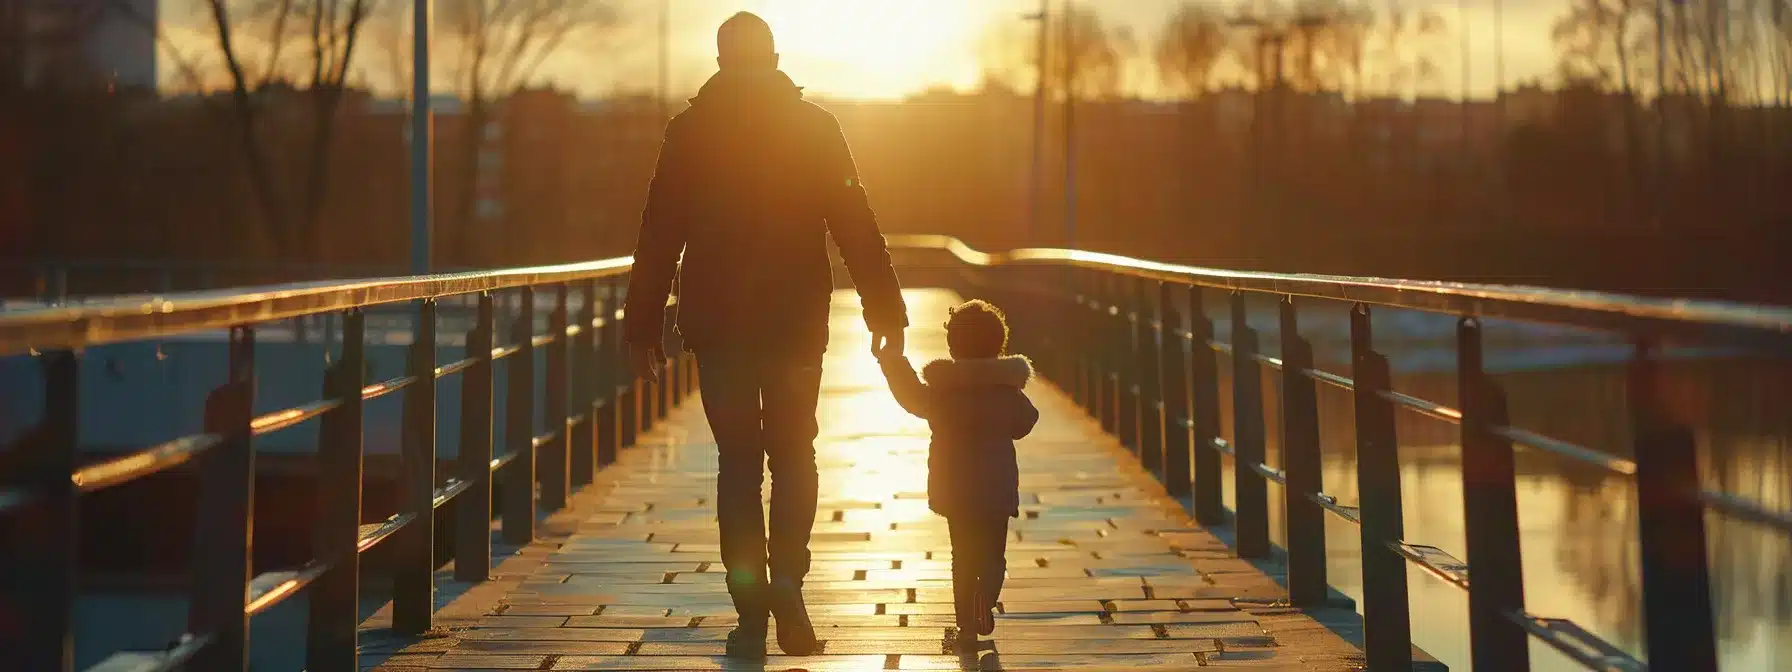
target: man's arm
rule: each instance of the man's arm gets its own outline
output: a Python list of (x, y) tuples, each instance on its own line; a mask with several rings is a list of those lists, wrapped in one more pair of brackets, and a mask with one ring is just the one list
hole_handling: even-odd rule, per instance
[(655, 174), (651, 181), (646, 204), (642, 215), (625, 309), (627, 316), (625, 340), (636, 347), (661, 347), (663, 340), (665, 307), (686, 241), (688, 218), (685, 208), (688, 202), (689, 168), (678, 120), (674, 119), (667, 127)]
[(889, 253), (858, 175), (848, 144), (836, 120), (824, 112), (825, 132), (823, 156), (825, 216), (830, 233), (840, 251), (861, 299), (866, 325), (873, 334), (899, 340), (908, 323), (906, 309)]

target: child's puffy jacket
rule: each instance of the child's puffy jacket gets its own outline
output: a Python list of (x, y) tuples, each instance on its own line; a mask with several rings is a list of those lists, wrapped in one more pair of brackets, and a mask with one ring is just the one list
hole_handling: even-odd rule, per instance
[(929, 458), (928, 494), (930, 509), (945, 517), (1018, 517), (1018, 471), (1014, 442), (1031, 432), (1040, 414), (1022, 390), (1032, 376), (1032, 365), (1024, 356), (1006, 356), (994, 359), (938, 360), (926, 365), (918, 377), (905, 357), (884, 357), (880, 363), (897, 401), (909, 412), (928, 421), (932, 434)]

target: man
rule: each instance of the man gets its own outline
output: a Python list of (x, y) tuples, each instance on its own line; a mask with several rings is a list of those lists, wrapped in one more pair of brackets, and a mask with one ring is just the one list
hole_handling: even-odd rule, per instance
[[(802, 99), (801, 91), (780, 69), (769, 25), (744, 11), (724, 22), (717, 34), (719, 72), (702, 87), (689, 109), (670, 120), (643, 215), (626, 311), (632, 364), (638, 376), (657, 380), (656, 368), (662, 361), (663, 310), (676, 273), (680, 277), (677, 330), (699, 365), (703, 406), (719, 449), (718, 514), (727, 585), (740, 619), (725, 649), (731, 657), (763, 657), (769, 616), (777, 618), (779, 647), (793, 656), (814, 653), (817, 644), (800, 590), (810, 564), (808, 542), (817, 507), (816, 412), (833, 281), (826, 238), (831, 234), (860, 293), (874, 354), (886, 343), (900, 353), (908, 318), (896, 276), (840, 127), (828, 112)], [(768, 459), (772, 480), (769, 549), (760, 488)]]

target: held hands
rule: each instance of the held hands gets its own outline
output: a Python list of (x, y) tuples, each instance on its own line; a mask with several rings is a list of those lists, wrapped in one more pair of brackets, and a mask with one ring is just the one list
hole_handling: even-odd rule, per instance
[(657, 384), (659, 380), (659, 369), (668, 359), (662, 346), (654, 344), (630, 343), (630, 359), (631, 367), (636, 377)]
[(871, 353), (878, 359), (903, 356), (904, 352), (905, 340), (903, 331), (899, 329), (892, 332), (873, 332), (871, 342)]

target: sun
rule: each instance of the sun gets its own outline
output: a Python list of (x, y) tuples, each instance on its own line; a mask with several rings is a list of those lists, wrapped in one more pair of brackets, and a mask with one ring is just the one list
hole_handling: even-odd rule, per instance
[(988, 20), (989, 4), (964, 0), (905, 0), (901, 2), (875, 2), (840, 0), (767, 0), (759, 13), (773, 28), (784, 69), (802, 85), (821, 95), (857, 98), (897, 98), (938, 84), (968, 88), (979, 79), (974, 44)]

